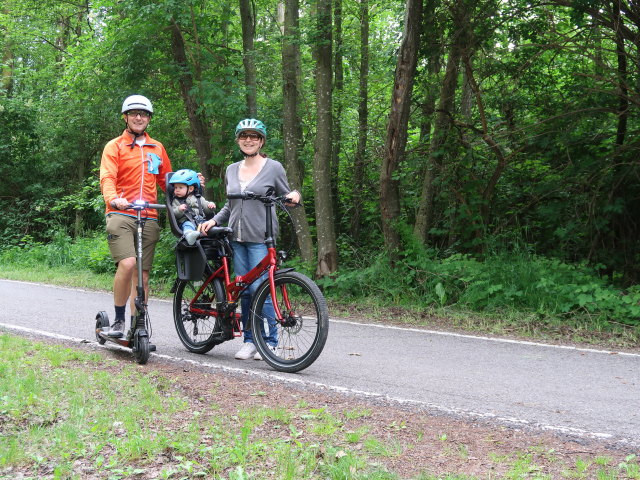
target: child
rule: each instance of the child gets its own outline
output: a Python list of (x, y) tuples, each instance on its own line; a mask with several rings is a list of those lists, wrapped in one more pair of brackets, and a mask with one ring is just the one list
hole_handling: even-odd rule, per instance
[(175, 172), (169, 181), (174, 186), (174, 198), (172, 202), (172, 209), (175, 216), (176, 220), (181, 227), (185, 239), (189, 245), (194, 245), (200, 234), (195, 223), (201, 223), (204, 219), (204, 215), (213, 214), (216, 207), (215, 203), (207, 201), (204, 197), (197, 197), (194, 193), (195, 188), (201, 183), (196, 172), (188, 169), (182, 169)]

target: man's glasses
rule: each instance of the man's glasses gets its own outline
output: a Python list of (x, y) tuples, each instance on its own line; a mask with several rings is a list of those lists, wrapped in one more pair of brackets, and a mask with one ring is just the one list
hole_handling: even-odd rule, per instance
[(143, 118), (147, 118), (150, 117), (150, 113), (144, 110), (131, 110), (126, 113), (129, 117), (134, 117), (139, 116)]
[(241, 132), (238, 136), (239, 139), (244, 140), (248, 139), (253, 140), (258, 140), (262, 138), (262, 135), (255, 133)]

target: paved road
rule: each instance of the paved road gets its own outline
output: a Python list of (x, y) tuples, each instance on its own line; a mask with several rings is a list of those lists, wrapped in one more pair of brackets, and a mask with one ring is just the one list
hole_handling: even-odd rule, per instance
[[(310, 368), (296, 374), (286, 374), (273, 371), (262, 362), (233, 360), (233, 353), (241, 346), (239, 339), (218, 346), (206, 355), (189, 354), (180, 343), (174, 329), (170, 301), (152, 300), (149, 307), (153, 326), (153, 343), (157, 345), (157, 354), (194, 361), (217, 368), (237, 369), (287, 382), (300, 382), (407, 403), (432, 411), (500, 423), (515, 424), (587, 437), (596, 437), (634, 447), (640, 446), (640, 353), (609, 352), (452, 334), (415, 329), (393, 328), (331, 320), (329, 337), (324, 352)], [(0, 328), (15, 332), (35, 330), (94, 341), (95, 314), (102, 309), (112, 316), (112, 300), (109, 294), (28, 283), (0, 280)]]

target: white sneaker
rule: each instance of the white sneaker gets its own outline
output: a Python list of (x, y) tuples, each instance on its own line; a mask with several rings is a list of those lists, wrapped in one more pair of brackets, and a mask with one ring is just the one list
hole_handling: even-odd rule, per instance
[(254, 356), (257, 350), (254, 344), (249, 342), (245, 342), (240, 350), (235, 354), (235, 359), (246, 360)]
[(193, 231), (189, 231), (184, 234), (184, 237), (188, 244), (189, 245), (194, 245), (196, 241), (199, 237), (201, 232), (194, 230)]
[[(259, 352), (256, 351), (255, 355), (254, 356), (254, 360), (260, 361), (261, 359), (262, 361), (262, 357)], [(276, 346), (268, 345), (268, 348), (275, 353), (276, 353)]]

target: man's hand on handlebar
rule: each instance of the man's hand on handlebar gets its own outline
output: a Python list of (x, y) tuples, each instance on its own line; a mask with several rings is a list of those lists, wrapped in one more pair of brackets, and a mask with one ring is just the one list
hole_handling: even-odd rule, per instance
[(119, 210), (123, 210), (129, 208), (130, 204), (130, 202), (125, 198), (117, 198), (111, 201), (111, 206)]

